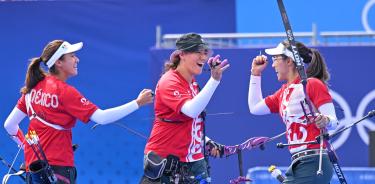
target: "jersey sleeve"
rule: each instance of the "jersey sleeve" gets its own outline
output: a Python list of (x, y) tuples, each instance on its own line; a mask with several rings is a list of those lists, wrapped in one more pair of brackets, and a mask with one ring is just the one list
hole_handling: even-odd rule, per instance
[(328, 88), (323, 82), (318, 79), (314, 78), (310, 78), (308, 81), (306, 89), (310, 99), (316, 108), (319, 108), (321, 105), (332, 102), (332, 98), (330, 94), (329, 93)]
[(275, 94), (270, 95), (265, 98), (265, 102), (268, 107), (272, 113), (277, 113), (279, 112), (280, 102), (281, 89), (280, 89), (274, 93)]
[(27, 111), (25, 99), (25, 95), (23, 93), (22, 95), (19, 99), (16, 105), (17, 108), (26, 114), (27, 114)]
[(78, 90), (73, 87), (69, 86), (64, 90), (63, 100), (62, 103), (66, 112), (67, 112), (81, 121), (85, 123), (89, 122), (91, 115), (99, 108), (94, 104), (92, 103), (78, 92)]
[(174, 111), (178, 113), (181, 113), (181, 109), (185, 102), (192, 99), (191, 94), (189, 94), (188, 90), (184, 88), (182, 84), (176, 80), (172, 80), (174, 81), (166, 81), (159, 86), (157, 90), (160, 90), (160, 96), (161, 100), (166, 106), (170, 108)]

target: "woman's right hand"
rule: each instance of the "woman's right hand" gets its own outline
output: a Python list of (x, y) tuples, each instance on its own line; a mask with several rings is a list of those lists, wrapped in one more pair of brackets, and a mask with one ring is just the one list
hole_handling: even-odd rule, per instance
[(230, 66), (227, 59), (222, 60), (220, 59), (220, 55), (216, 55), (215, 57), (210, 57), (208, 60), (208, 65), (210, 66), (211, 72), (211, 77), (218, 81), (220, 81), (222, 77), (222, 73)]
[(138, 106), (142, 106), (146, 104), (152, 103), (154, 98), (154, 94), (152, 90), (150, 89), (143, 89), (139, 94), (136, 100), (136, 101), (138, 105)]
[(251, 74), (255, 76), (260, 76), (262, 72), (266, 67), (268, 63), (267, 58), (265, 55), (259, 55), (261, 56), (257, 56), (253, 59), (252, 63)]

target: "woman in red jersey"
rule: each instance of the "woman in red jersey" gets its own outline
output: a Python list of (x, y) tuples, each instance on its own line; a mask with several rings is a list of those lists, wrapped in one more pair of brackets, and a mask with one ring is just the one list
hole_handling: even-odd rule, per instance
[[(25, 138), (22, 132), (19, 128), (19, 124), (27, 115), (30, 119), (30, 123), (27, 131), (34, 131), (38, 135), (40, 144), (46, 156), (48, 163), (54, 174), (52, 180), (57, 179), (57, 183), (65, 184), (66, 183), (74, 184), (76, 180), (76, 170), (74, 166), (74, 158), (72, 146), (72, 128), (75, 126), (77, 119), (87, 124), (90, 120), (100, 124), (107, 124), (118, 120), (138, 109), (139, 107), (152, 102), (153, 98), (152, 91), (149, 89), (142, 90), (137, 98), (130, 102), (120, 106), (105, 110), (100, 109), (82, 95), (72, 86), (66, 83), (67, 79), (78, 74), (78, 67), (79, 59), (74, 53), (82, 48), (82, 42), (72, 45), (64, 40), (54, 40), (46, 45), (40, 57), (32, 58), (28, 68), (25, 81), (25, 85), (21, 90), (21, 96), (16, 106), (6, 120), (4, 126), (9, 135), (24, 149), (27, 173), (27, 184), (40, 183), (53, 183), (50, 178), (46, 178), (46, 173), (33, 173), (30, 165), (38, 161), (37, 157), (30, 145), (26, 143)], [(48, 73), (44, 72), (40, 65), (43, 62), (48, 68)]]
[[(279, 113), (282, 118), (286, 128), (288, 143), (298, 143), (310, 141), (314, 141), (316, 137), (320, 135), (320, 129), (325, 129), (332, 130), (337, 127), (338, 121), (336, 117), (334, 106), (332, 102), (332, 98), (328, 91), (327, 82), (329, 79), (329, 74), (324, 60), (320, 54), (316, 49), (309, 48), (299, 42), (296, 43), (297, 48), (304, 63), (308, 65), (306, 72), (308, 77), (306, 91), (308, 97), (311, 101), (313, 110), (317, 113), (312, 121), (308, 120), (312, 118), (305, 117), (304, 108), (307, 114), (311, 113), (305, 102), (303, 109), (301, 103), (305, 98), (303, 87), (297, 70), (294, 62), (294, 58), (288, 41), (284, 41), (275, 48), (265, 50), (266, 53), (272, 56), (273, 61), (272, 66), (275, 70), (279, 81), (287, 81), (273, 94), (263, 99), (261, 88), (261, 75), (268, 63), (266, 56), (258, 56), (253, 59), (252, 63), (248, 102), (251, 114), (262, 115), (272, 113)], [(292, 162), (286, 173), (286, 178), (283, 183), (287, 184), (306, 183), (326, 184), (330, 182), (333, 173), (332, 166), (330, 162), (326, 151), (324, 151), (323, 158), (323, 176), (318, 176), (317, 172), (319, 164), (319, 144), (299, 145), (289, 146), (289, 150), (292, 155)]]
[[(180, 162), (177, 174), (182, 175), (179, 168), (186, 168), (186, 174), (194, 178), (192, 180), (205, 180), (208, 176), (207, 166), (204, 159), (203, 150), (203, 138), (204, 116), (202, 113), (220, 82), (223, 73), (229, 66), (226, 60), (222, 61), (219, 55), (209, 58), (209, 48), (200, 35), (193, 33), (189, 33), (180, 37), (176, 43), (177, 50), (173, 52), (169, 60), (165, 65), (165, 72), (158, 82), (155, 92), (155, 103), (154, 107), (155, 113), (155, 118), (151, 134), (145, 148), (145, 154), (154, 153), (162, 158), (168, 158), (168, 156), (172, 156)], [(147, 177), (147, 172), (140, 183), (170, 183), (176, 173), (169, 170), (169, 163), (167, 163), (166, 170), (153, 178)], [(198, 85), (195, 80), (195, 76), (201, 74), (203, 67), (207, 60), (211, 69), (211, 77), (203, 88), (200, 91)], [(214, 156), (219, 156), (222, 151), (217, 144), (210, 140), (206, 139), (208, 145), (217, 145), (209, 152)], [(181, 177), (180, 182), (184, 183)], [(168, 162), (171, 162), (169, 158)]]

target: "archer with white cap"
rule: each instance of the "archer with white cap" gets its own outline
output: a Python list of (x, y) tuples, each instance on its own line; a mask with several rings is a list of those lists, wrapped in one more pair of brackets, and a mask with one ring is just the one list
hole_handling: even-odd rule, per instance
[[(118, 120), (135, 111), (140, 107), (153, 101), (153, 92), (149, 89), (143, 89), (135, 100), (120, 106), (105, 110), (101, 110), (94, 104), (81, 95), (77, 89), (66, 83), (66, 79), (78, 75), (78, 67), (79, 59), (74, 53), (82, 48), (83, 42), (72, 44), (62, 40), (54, 40), (46, 45), (41, 56), (31, 59), (27, 72), (25, 81), (25, 85), (21, 90), (22, 95), (19, 99), (17, 104), (12, 111), (4, 123), (4, 127), (12, 139), (16, 141), (20, 148), (24, 148), (28, 184), (37, 183), (68, 183), (72, 184), (76, 183), (76, 170), (74, 166), (74, 158), (72, 144), (72, 128), (75, 126), (77, 119), (87, 124), (90, 120), (100, 124), (107, 124)], [(18, 125), (27, 115), (30, 120), (28, 131), (34, 131), (38, 135), (40, 144), (47, 158), (47, 163), (51, 165), (52, 170), (58, 181), (43, 181), (43, 177), (47, 173), (33, 171), (30, 165), (39, 161), (37, 157), (29, 145), (25, 143), (24, 136)], [(43, 70), (39, 65), (43, 62), (48, 68), (48, 73)]]
[(316, 137), (320, 135), (320, 131), (325, 129), (332, 130), (336, 128), (338, 123), (336, 116), (332, 98), (328, 91), (327, 82), (330, 76), (323, 58), (320, 54), (318, 50), (310, 48), (299, 42), (295, 43), (303, 63), (308, 65), (306, 72), (308, 78), (307, 82), (306, 93), (311, 101), (312, 109), (319, 113), (312, 115), (305, 99), (304, 90), (294, 59), (290, 46), (289, 41), (285, 40), (275, 48), (264, 50), (267, 54), (272, 56), (272, 67), (276, 70), (278, 81), (286, 81), (276, 93), (263, 98), (261, 87), (261, 76), (262, 72), (268, 64), (267, 57), (263, 55), (255, 57), (252, 62), (251, 75), (249, 87), (248, 104), (251, 113), (255, 115), (261, 115), (273, 113), (279, 113), (286, 127), (287, 137), (289, 145), (289, 150), (292, 155), (292, 162), (286, 173), (286, 177), (283, 183), (314, 183), (325, 184), (329, 183), (332, 177), (333, 171), (326, 151), (324, 151), (323, 158), (323, 176), (316, 176), (319, 164), (320, 144), (298, 144), (310, 141), (315, 141)]

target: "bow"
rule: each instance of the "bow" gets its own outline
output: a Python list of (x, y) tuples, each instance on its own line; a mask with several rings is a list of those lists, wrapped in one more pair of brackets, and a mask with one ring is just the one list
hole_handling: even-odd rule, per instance
[(267, 143), (272, 141), (284, 135), (285, 135), (286, 132), (283, 132), (273, 137), (254, 137), (250, 138), (242, 143), (237, 145), (231, 146), (224, 146), (224, 155), (227, 157), (232, 156), (230, 155), (236, 154), (240, 150), (247, 150), (245, 149), (251, 150), (251, 149), (259, 147), (259, 148), (264, 149), (264, 145)]
[[(26, 178), (22, 175), (25, 171), (22, 168), (18, 171), (13, 167), (16, 160), (20, 152), (23, 148), (23, 145), (25, 141), (24, 139), (21, 145), (20, 145), (18, 150), (14, 158), (13, 159), (12, 164), (10, 164), (4, 160), (4, 159), (0, 157), (0, 159), (4, 165), (8, 167), (9, 169), (6, 175), (4, 175), (3, 179), (2, 184), (6, 184), (11, 176), (19, 176), (22, 180), (26, 181)], [(11, 169), (14, 173), (15, 172), (14, 174), (10, 174)]]
[[(26, 178), (22, 175), (26, 172), (22, 168), (19, 170), (18, 171), (13, 167), (14, 161), (13, 161), (12, 165), (7, 162), (6, 160), (1, 157), (0, 158), (0, 159), (3, 164), (9, 168), (9, 170), (7, 174), (3, 176), (2, 184), (6, 184), (12, 175), (13, 176), (18, 176), (24, 181), (26, 181)], [(10, 174), (10, 170), (11, 170), (15, 173), (11, 174)], [(14, 160), (17, 158), (19, 152), (18, 152)], [(21, 147), (20, 149), (22, 149)]]
[(249, 181), (253, 181), (252, 180), (243, 176), (242, 156), (242, 151), (247, 149), (248, 150), (259, 147), (259, 148), (263, 150), (265, 144), (274, 140), (284, 135), (287, 132), (283, 132), (273, 137), (253, 137), (240, 144), (232, 146), (224, 146), (224, 156), (228, 157), (232, 155), (237, 154), (238, 158), (239, 171), (240, 175), (235, 179), (230, 180), (230, 184), (236, 184)]

